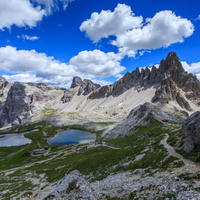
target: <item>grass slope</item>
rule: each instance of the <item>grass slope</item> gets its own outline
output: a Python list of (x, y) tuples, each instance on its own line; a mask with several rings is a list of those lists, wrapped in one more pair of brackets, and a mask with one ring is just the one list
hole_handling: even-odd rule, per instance
[[(141, 168), (146, 170), (146, 175), (150, 175), (158, 171), (162, 171), (168, 168), (180, 167), (182, 163), (177, 162), (177, 158), (171, 156), (169, 157), (166, 150), (160, 142), (164, 137), (164, 133), (169, 133), (170, 130), (166, 129), (161, 123), (155, 121), (146, 127), (138, 127), (132, 131), (132, 135), (116, 139), (105, 140), (99, 136), (103, 131), (96, 132), (99, 145), (95, 147), (82, 150), (85, 145), (73, 145), (63, 146), (49, 145), (51, 149), (49, 154), (45, 156), (34, 157), (30, 154), (33, 148), (40, 148), (48, 145), (47, 139), (61, 131), (72, 128), (82, 129), (90, 131), (85, 127), (78, 125), (63, 127), (52, 127), (46, 122), (42, 122), (24, 127), (20, 127), (12, 131), (24, 131), (36, 129), (40, 129), (36, 132), (29, 133), (25, 136), (32, 140), (32, 143), (27, 145), (16, 147), (0, 147), (0, 164), (1, 168), (0, 179), (0, 199), (9, 199), (12, 195), (15, 196), (24, 191), (27, 193), (23, 194), (28, 197), (34, 187), (40, 187), (32, 182), (27, 177), (37, 178), (38, 180), (42, 175), (45, 181), (51, 183), (56, 182), (66, 174), (73, 170), (78, 170), (90, 180), (90, 181), (101, 180), (105, 178), (110, 174), (122, 172), (130, 170), (141, 169)], [(11, 169), (18, 167), (18, 169), (7, 175), (1, 171)], [(101, 143), (104, 140), (108, 146), (102, 146)], [(106, 128), (105, 123), (102, 123), (102, 127)], [(141, 156), (140, 160), (137, 156)], [(97, 126), (101, 125), (99, 122)]]

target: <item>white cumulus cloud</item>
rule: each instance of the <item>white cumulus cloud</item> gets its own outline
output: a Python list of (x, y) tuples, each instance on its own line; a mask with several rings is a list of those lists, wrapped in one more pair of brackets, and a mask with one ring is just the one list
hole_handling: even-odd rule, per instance
[(176, 14), (171, 11), (162, 11), (158, 13), (152, 18), (150, 18), (146, 20), (146, 24), (141, 28), (129, 30), (124, 34), (123, 35), (119, 35), (115, 41), (112, 41), (112, 44), (117, 46), (120, 47), (124, 47), (130, 50), (153, 49), (161, 48), (162, 47), (166, 47), (172, 44), (179, 42), (183, 42), (185, 37), (186, 38), (193, 34), (194, 28), (193, 24), (188, 20), (175, 15)]
[(81, 78), (94, 79), (98, 80), (99, 83), (107, 83), (101, 79), (110, 76), (114, 76), (119, 77), (121, 72), (126, 68), (120, 65), (120, 58), (121, 58), (118, 54), (110, 53), (105, 53), (98, 50), (90, 51), (85, 51), (81, 52), (70, 60), (69, 64), (62, 62), (57, 60), (52, 57), (48, 56), (44, 53), (39, 53), (34, 50), (29, 51), (25, 50), (18, 50), (14, 47), (10, 46), (0, 47), (0, 70), (6, 73), (13, 73), (13, 75), (4, 75), (5, 78), (12, 82), (14, 81), (31, 82), (39, 82), (48, 83), (64, 87), (70, 87), (73, 76), (80, 76)]
[(41, 9), (39, 6), (35, 7), (31, 4), (29, 0), (13, 0), (5, 1), (1, 0), (0, 3), (0, 29), (2, 30), (5, 28), (9, 28), (9, 30), (12, 25), (15, 25), (19, 27), (22, 27), (27, 26), (32, 27), (36, 26), (37, 22), (42, 20), (42, 18), (45, 14), (45, 10)]
[(169, 10), (161, 11), (155, 14), (154, 18), (148, 18), (144, 21), (142, 16), (135, 16), (130, 7), (124, 4), (118, 4), (114, 11), (112, 13), (110, 10), (106, 11), (102, 10), (100, 14), (96, 13), (96, 12), (91, 15), (91, 18), (83, 22), (80, 27), (80, 31), (85, 31), (87, 36), (94, 42), (98, 42), (101, 38), (107, 38), (110, 36), (114, 36), (117, 38), (109, 42), (113, 45), (118, 47), (121, 52), (126, 52), (127, 56), (132, 56), (134, 57), (138, 50), (148, 50), (155, 49), (163, 47), (167, 47), (172, 44), (176, 43), (180, 43), (184, 41), (184, 39), (192, 35), (194, 31), (194, 27), (190, 20), (183, 18), (180, 16), (176, 16), (176, 14)]
[(59, 8), (59, 6), (60, 2), (65, 10), (68, 5), (68, 3), (72, 2), (74, 0), (7, 0), (0, 0), (0, 29), (3, 30), (6, 28), (10, 29), (13, 25), (15, 25), (19, 27), (23, 27), (27, 26), (30, 27), (34, 27), (36, 26), (38, 22), (42, 20), (44, 16), (46, 16), (52, 13), (52, 11)]
[(122, 58), (119, 54), (112, 53), (114, 52), (105, 53), (99, 50), (95, 50), (91, 51), (84, 51), (80, 52), (77, 56), (73, 57), (70, 61), (70, 64), (74, 66), (76, 69), (82, 73), (86, 73), (91, 74), (91, 76), (104, 78), (112, 75), (113, 76), (118, 77), (123, 70), (125, 70), (125, 67), (121, 66), (120, 63), (120, 62)]
[(191, 63), (190, 66), (187, 62), (183, 61), (181, 62), (183, 67), (186, 71), (190, 73), (198, 75), (196, 74), (200, 74), (200, 62), (195, 63)]
[(118, 4), (114, 11), (112, 13), (110, 10), (106, 11), (103, 10), (99, 15), (96, 11), (91, 16), (91, 18), (85, 21), (81, 24), (80, 29), (82, 31), (86, 31), (87, 36), (92, 40), (92, 41), (97, 42), (102, 38), (106, 38), (110, 36), (110, 35), (114, 35), (116, 36), (120, 34), (124, 34), (127, 30), (141, 27), (142, 25), (143, 18), (141, 16), (137, 17), (135, 15), (131, 10), (130, 6), (128, 6), (124, 4)]

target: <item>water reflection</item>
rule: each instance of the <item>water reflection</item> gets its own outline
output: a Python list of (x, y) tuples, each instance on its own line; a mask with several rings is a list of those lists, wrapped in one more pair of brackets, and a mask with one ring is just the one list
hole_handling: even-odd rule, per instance
[(85, 131), (77, 130), (71, 129), (73, 130), (67, 130), (59, 133), (54, 137), (49, 140), (49, 144), (54, 145), (66, 145), (71, 144), (84, 143), (88, 143), (96, 140), (96, 135), (92, 133)]
[[(32, 140), (29, 139), (24, 137), (25, 134), (32, 132), (38, 131), (38, 129), (34, 129), (34, 130), (28, 132), (18, 133), (13, 133), (1, 134), (0, 137), (0, 147), (4, 147), (19, 146), (31, 143)], [(2, 136), (4, 137), (1, 137)]]

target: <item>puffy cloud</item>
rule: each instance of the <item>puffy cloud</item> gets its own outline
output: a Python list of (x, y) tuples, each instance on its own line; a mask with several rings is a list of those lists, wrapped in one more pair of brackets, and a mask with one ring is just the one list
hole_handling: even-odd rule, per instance
[(200, 20), (200, 14), (199, 14), (196, 20)]
[(137, 50), (146, 50), (155, 49), (163, 47), (167, 47), (172, 44), (185, 41), (183, 39), (192, 35), (194, 31), (194, 27), (190, 20), (177, 16), (173, 12), (169, 10), (157, 12), (153, 18), (147, 18), (144, 22), (142, 17), (135, 16), (130, 7), (126, 5), (122, 4), (118, 4), (118, 5), (113, 12), (109, 11), (103, 11), (102, 10), (100, 14), (96, 13), (91, 14), (91, 18), (83, 22), (80, 27), (80, 31), (85, 31), (87, 36), (94, 42), (98, 42), (101, 38), (107, 38), (112, 35), (116, 37), (116, 39), (110, 42), (113, 45), (118, 47), (121, 52), (126, 52), (127, 55), (134, 57)]
[(37, 40), (40, 38), (36, 36), (20, 35), (22, 36), (18, 35), (17, 38), (22, 38), (24, 40), (31, 40), (32, 41)]
[(192, 35), (194, 30), (194, 26), (193, 25), (189, 20), (181, 18), (180, 16), (176, 16), (172, 11), (162, 11), (158, 13), (151, 19), (150, 18), (146, 20), (146, 24), (141, 28), (129, 30), (124, 34), (123, 35), (119, 35), (115, 41), (112, 41), (112, 44), (117, 46), (120, 47), (124, 47), (130, 50), (153, 49), (161, 48), (162, 47), (166, 47), (174, 43), (181, 42), (183, 42), (185, 37), (186, 38)]
[(59, 2), (62, 3), (64, 10), (69, 5), (67, 4), (71, 2), (74, 0), (11, 0), (7, 1), (5, 0), (1, 0), (0, 3), (0, 29), (2, 30), (5, 28), (11, 29), (11, 26), (15, 25), (19, 27), (24, 27), (26, 26), (31, 27), (35, 27), (37, 23), (38, 22), (42, 20), (43, 16), (46, 16), (52, 13), (52, 11), (59, 8)]
[(121, 55), (113, 53), (114, 52), (105, 53), (99, 50), (94, 50), (92, 51), (84, 51), (80, 52), (77, 56), (73, 57), (70, 61), (70, 64), (74, 66), (76, 69), (82, 73), (86, 73), (91, 74), (91, 76), (104, 78), (112, 75), (113, 76), (118, 77), (123, 70), (125, 70), (125, 67), (121, 66), (120, 63), (121, 59), (122, 59)]
[(200, 62), (196, 63), (191, 63), (190, 66), (187, 62), (183, 61), (182, 62), (181, 61), (182, 65), (187, 72), (194, 74), (200, 74)]
[(118, 54), (110, 53), (105, 53), (98, 50), (91, 51), (87, 52), (88, 51), (81, 52), (70, 60), (69, 64), (63, 63), (59, 61), (54, 59), (54, 57), (47, 56), (45, 53), (39, 53), (34, 50), (29, 51), (25, 50), (18, 50), (14, 47), (10, 46), (0, 47), (0, 70), (9, 73), (15, 73), (12, 75), (4, 75), (4, 77), (10, 81), (14, 81), (31, 82), (29, 81), (38, 82), (42, 82), (60, 86), (65, 87), (69, 87), (71, 83), (72, 78), (77, 75), (83, 78), (95, 79), (102, 84), (103, 82), (102, 78), (109, 76), (114, 76), (118, 77), (125, 68), (120, 65), (120, 58), (121, 58)]
[(0, 29), (3, 30), (3, 28), (9, 28), (13, 25), (15, 25), (21, 27), (25, 26), (34, 27), (38, 21), (42, 20), (42, 18), (45, 14), (45, 10), (41, 9), (39, 6), (35, 7), (31, 4), (29, 0), (10, 0), (8, 1), (0, 1)]
[(106, 38), (110, 36), (111, 35), (115, 35), (124, 34), (127, 30), (141, 27), (143, 19), (140, 15), (140, 17), (135, 17), (134, 13), (132, 12), (130, 7), (124, 4), (118, 4), (114, 11), (112, 13), (110, 10), (106, 11), (103, 10), (99, 15), (96, 11), (91, 16), (91, 18), (85, 21), (81, 24), (80, 29), (82, 31), (86, 31), (87, 36), (92, 40), (92, 41), (97, 42), (102, 38)]

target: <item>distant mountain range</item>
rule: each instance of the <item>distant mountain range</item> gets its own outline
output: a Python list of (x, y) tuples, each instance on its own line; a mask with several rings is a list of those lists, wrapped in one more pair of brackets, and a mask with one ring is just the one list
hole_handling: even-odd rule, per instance
[(69, 123), (70, 121), (74, 123), (87, 120), (100, 121), (119, 121), (128, 116), (132, 109), (147, 102), (150, 102), (168, 111), (181, 110), (191, 113), (199, 109), (200, 103), (200, 83), (196, 76), (188, 73), (184, 70), (175, 52), (170, 52), (165, 60), (162, 60), (158, 69), (154, 66), (150, 69), (146, 67), (140, 71), (138, 67), (131, 73), (127, 73), (120, 79), (113, 84), (101, 87), (100, 85), (94, 83), (90, 80), (83, 80), (79, 77), (74, 77), (71, 88), (67, 89), (52, 86), (47, 84), (29, 83), (10, 83), (4, 78), (0, 76), (0, 127), (13, 126), (31, 122), (54, 116), (58, 123)]

